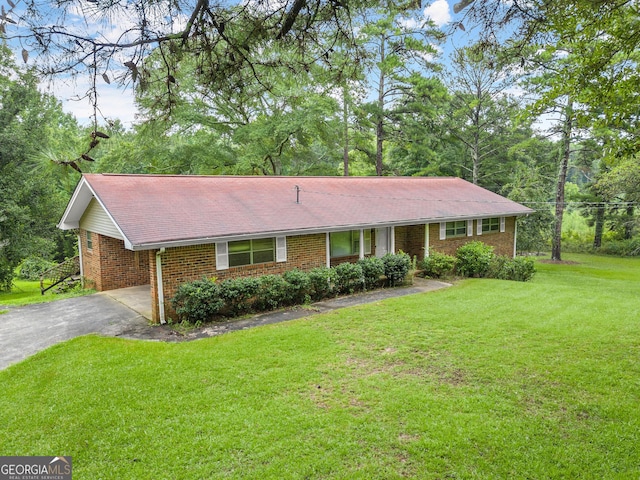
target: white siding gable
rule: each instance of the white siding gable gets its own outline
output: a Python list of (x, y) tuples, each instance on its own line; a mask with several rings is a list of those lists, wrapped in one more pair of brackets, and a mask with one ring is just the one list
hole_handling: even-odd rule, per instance
[(119, 239), (124, 240), (123, 236), (111, 219), (98, 202), (94, 199), (92, 199), (86, 209), (80, 220), (80, 228), (106, 236)]

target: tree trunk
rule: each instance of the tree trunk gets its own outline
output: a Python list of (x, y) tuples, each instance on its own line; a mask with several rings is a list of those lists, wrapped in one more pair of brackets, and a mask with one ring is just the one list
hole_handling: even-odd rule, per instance
[(479, 160), (479, 147), (477, 139), (474, 142), (474, 146), (472, 150), (472, 183), (476, 185), (478, 184)]
[(624, 239), (630, 239), (633, 237), (634, 229), (634, 205), (628, 205), (626, 209), (626, 219), (624, 227)]
[(599, 204), (596, 208), (595, 217), (595, 230), (593, 246), (596, 249), (601, 247), (602, 243), (602, 239), (604, 227), (605, 209), (604, 204)]
[(344, 139), (343, 160), (343, 164), (344, 168), (343, 173), (344, 176), (349, 176), (349, 136), (348, 113), (348, 107), (347, 88), (346, 83), (343, 86), (343, 125)]
[(473, 121), (474, 130), (472, 154), (472, 183), (478, 185), (480, 151), (480, 117), (483, 91), (480, 84), (477, 84), (476, 97), (477, 105), (474, 110)]
[[(384, 99), (385, 77), (384, 69), (381, 67), (380, 72), (378, 91), (378, 116), (376, 126), (376, 175), (382, 176), (383, 172), (383, 154), (384, 128)], [(382, 66), (385, 58), (385, 39), (382, 35), (380, 45), (380, 60)]]
[(563, 216), (565, 205), (565, 188), (570, 152), (573, 121), (573, 106), (572, 99), (568, 98), (565, 112), (565, 123), (563, 131), (563, 148), (558, 177), (556, 192), (555, 216), (554, 229), (552, 240), (552, 248), (551, 259), (557, 261), (561, 261), (561, 240)]

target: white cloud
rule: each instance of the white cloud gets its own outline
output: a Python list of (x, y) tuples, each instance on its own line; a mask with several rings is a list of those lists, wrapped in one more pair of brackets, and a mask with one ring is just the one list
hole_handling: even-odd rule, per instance
[(433, 21), (438, 27), (442, 27), (451, 21), (451, 17), (450, 8), (447, 0), (437, 0), (424, 9), (424, 13), (425, 17)]
[[(74, 79), (63, 79), (59, 77), (55, 78), (47, 85), (43, 85), (42, 89), (48, 93), (55, 95), (62, 103), (64, 111), (75, 116), (81, 125), (90, 125), (93, 121), (93, 106), (86, 94), (90, 87), (89, 76), (81, 76)], [(134, 122), (137, 111), (134, 101), (134, 94), (131, 87), (124, 87), (113, 84), (109, 85), (105, 83), (99, 78), (96, 86), (98, 93), (98, 122), (103, 123), (106, 119), (111, 120), (120, 119), (125, 127), (131, 127)]]

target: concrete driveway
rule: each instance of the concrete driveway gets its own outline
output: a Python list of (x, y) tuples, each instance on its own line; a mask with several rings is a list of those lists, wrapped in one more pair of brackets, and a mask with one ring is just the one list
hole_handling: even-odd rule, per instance
[(93, 333), (115, 336), (136, 326), (147, 326), (149, 321), (145, 317), (106, 294), (101, 293), (87, 296), (60, 300), (54, 302), (17, 307), (0, 316), (0, 370), (57, 343), (83, 335)]

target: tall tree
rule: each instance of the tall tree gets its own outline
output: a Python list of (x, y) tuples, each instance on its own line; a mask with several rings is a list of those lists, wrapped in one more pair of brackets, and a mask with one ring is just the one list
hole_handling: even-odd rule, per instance
[(442, 36), (430, 20), (414, 20), (405, 16), (406, 11), (389, 4), (387, 8), (375, 11), (372, 21), (365, 20), (360, 39), (369, 51), (370, 83), (375, 94), (375, 100), (369, 104), (367, 108), (375, 133), (376, 142), (375, 155), (376, 175), (383, 175), (383, 151), (388, 132), (389, 116), (398, 105), (400, 97), (410, 95), (410, 91), (416, 82), (416, 77), (432, 72), (437, 69), (433, 59), (438, 54), (432, 43), (439, 41)]
[[(0, 25), (10, 40), (22, 42), (24, 60), (35, 61), (42, 73), (50, 75), (87, 74), (91, 79), (88, 95), (96, 101), (96, 83), (118, 79), (124, 83), (132, 81), (144, 85), (149, 70), (158, 67), (147, 62), (148, 53), (160, 47), (165, 68), (165, 106), (170, 109), (175, 68), (184, 58), (198, 63), (199, 74), (208, 76), (212, 91), (222, 87), (244, 89), (244, 84), (239, 81), (247, 71), (254, 75), (254, 79), (268, 89), (270, 85), (259, 70), (267, 68), (283, 68), (294, 74), (305, 71), (320, 60), (338, 71), (345, 64), (332, 62), (336, 44), (346, 45), (356, 55), (359, 50), (353, 20), (362, 10), (379, 4), (368, 0), (335, 1), (331, 0), (261, 0), (237, 3), (213, 2), (202, 0), (172, 1), (120, 0), (105, 2), (85, 2), (78, 0), (65, 0), (55, 4), (24, 0), (27, 8), (14, 7), (18, 2), (10, 2), (0, 19)], [(70, 26), (71, 13), (76, 20)]]
[(559, 93), (570, 95), (583, 110), (576, 120), (579, 127), (603, 127), (617, 132), (612, 148), (624, 154), (634, 154), (640, 150), (640, 116), (636, 107), (640, 85), (640, 72), (637, 67), (640, 56), (640, 8), (637, 3), (626, 0), (597, 1), (561, 0), (551, 2), (544, 0), (502, 2), (498, 0), (461, 0), (453, 6), (457, 16), (456, 20), (462, 25), (479, 25), (484, 44), (493, 44), (497, 41), (508, 42), (514, 55), (519, 55), (524, 63), (531, 46), (558, 45), (571, 45), (572, 59), (559, 66), (556, 84), (543, 94), (548, 99), (558, 98)]
[(500, 150), (504, 151), (504, 146), (496, 142), (496, 138), (509, 136), (508, 129), (516, 129), (515, 118), (509, 112), (518, 106), (514, 100), (508, 97), (506, 91), (514, 85), (515, 80), (510, 64), (503, 59), (497, 50), (483, 48), (480, 44), (454, 51), (451, 63), (450, 86), (452, 93), (452, 110), (450, 126), (451, 133), (464, 144), (470, 161), (464, 165), (469, 170), (471, 181), (475, 184), (480, 183), (482, 163), (495, 157)]
[(59, 103), (51, 97), (42, 94), (37, 90), (38, 80), (33, 73), (18, 68), (13, 61), (11, 52), (4, 46), (0, 46), (0, 163), (0, 290), (11, 288), (15, 267), (28, 255), (54, 257), (57, 245), (55, 240), (60, 237), (54, 223), (64, 208), (58, 185), (49, 177), (48, 173), (38, 167), (38, 159), (42, 152), (57, 145), (51, 140), (61, 133), (59, 119), (63, 126), (67, 123)]

